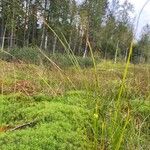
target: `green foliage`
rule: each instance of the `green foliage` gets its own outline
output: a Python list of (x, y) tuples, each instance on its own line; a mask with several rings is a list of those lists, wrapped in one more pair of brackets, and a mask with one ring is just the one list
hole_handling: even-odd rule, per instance
[(87, 57), (83, 58), (79, 57), (78, 60), (79, 64), (82, 68), (86, 67), (84, 68), (89, 67), (93, 67), (93, 62), (91, 58)]
[[(95, 118), (94, 107), (94, 103), (95, 96), (90, 95), (93, 93), (87, 93), (83, 91), (70, 91), (63, 96), (55, 97), (48, 97), (41, 94), (31, 97), (26, 96), (21, 94), (9, 95), (0, 97), (0, 111), (3, 112), (0, 119), (0, 123), (2, 127), (7, 126), (12, 128), (19, 125), (35, 120), (36, 124), (32, 126), (28, 126), (22, 129), (17, 130), (12, 132), (8, 131), (5, 133), (1, 133), (0, 140), (1, 148), (5, 149), (20, 150), (23, 148), (25, 149), (49, 149), (50, 146), (52, 150), (53, 149), (93, 149), (93, 142), (95, 134), (93, 136), (92, 130), (94, 130), (94, 122)], [(113, 105), (107, 97), (109, 95), (105, 95), (102, 99), (102, 96), (96, 97), (98, 101), (98, 129), (97, 138), (101, 139), (102, 134), (109, 137), (107, 137), (107, 141), (112, 143), (106, 147), (110, 150), (113, 145), (110, 136), (114, 132), (111, 128), (112, 124), (111, 122)], [(132, 100), (131, 103), (132, 113), (131, 119), (133, 119), (129, 126), (126, 134), (125, 134), (128, 146), (130, 144), (134, 146), (137, 144), (137, 141), (132, 141), (136, 138), (130, 139), (133, 135), (137, 136), (136, 130), (132, 130), (135, 119), (141, 117), (139, 119), (145, 121), (144, 125), (148, 124), (148, 119), (149, 111), (148, 113), (149, 103), (140, 100), (140, 105), (138, 100)], [(117, 133), (114, 140), (116, 140), (122, 129), (123, 122), (122, 118), (119, 125), (117, 129)], [(148, 126), (143, 126), (142, 129), (141, 134), (147, 136)], [(106, 126), (104, 134), (100, 131), (102, 130), (101, 125), (105, 119)], [(125, 111), (125, 107), (127, 104), (126, 102), (122, 108), (122, 111)], [(145, 141), (140, 143), (146, 144), (146, 138)], [(120, 147), (124, 148), (125, 144)], [(148, 118), (145, 120), (146, 116)], [(124, 115), (124, 112), (121, 113)], [(145, 147), (145, 145), (142, 146)]]
[(150, 25), (145, 25), (147, 26), (143, 27), (143, 31), (142, 36), (138, 44), (139, 44), (139, 47), (138, 47), (141, 53), (141, 54), (145, 60), (146, 63), (148, 63), (150, 59)]
[[(6, 53), (7, 52), (1, 52), (0, 55), (0, 59), (7, 61), (14, 61), (19, 62), (21, 61), (27, 63), (37, 64), (43, 63), (43, 65), (48, 66), (52, 66), (52, 64), (45, 58), (44, 57), (37, 48), (15, 48), (17, 49), (12, 49), (12, 50)], [(47, 55), (52, 61), (56, 63), (59, 67), (64, 68), (70, 67), (74, 66), (74, 63), (69, 55), (65, 54), (56, 53), (55, 55), (49, 54), (51, 55)], [(76, 57), (76, 62), (77, 60), (81, 68), (93, 67), (93, 62), (91, 58), (89, 57), (84, 58), (80, 57)]]
[(38, 52), (38, 49), (34, 48), (30, 47), (32, 48), (28, 48), (24, 47), (26, 48), (16, 48), (12, 49), (8, 52), (7, 53), (5, 52), (1, 52), (0, 58), (4, 60), (11, 61), (22, 61), (28, 63), (38, 64), (40, 60), (40, 56), (41, 57), (39, 50)]
[[(86, 127), (90, 116), (89, 113), (91, 113), (87, 109), (77, 105), (68, 103), (75, 100), (74, 97), (70, 96), (63, 97), (52, 99), (54, 98), (46, 98), (43, 96), (36, 96), (36, 98), (28, 97), (21, 95), (11, 95), (7, 96), (1, 97), (0, 101), (1, 105), (0, 109), (2, 113), (0, 121), (2, 126), (6, 125), (13, 126), (34, 120), (38, 121), (37, 122), (36, 126), (30, 128), (28, 127), (20, 131), (8, 132), (0, 135), (0, 143), (2, 149), (14, 149), (18, 150), (22, 149), (50, 149), (48, 148), (55, 149), (90, 149), (90, 143), (85, 142), (86, 136), (84, 127)], [(64, 100), (67, 98), (66, 103)], [(79, 96), (80, 100), (81, 103), (81, 99)]]
[[(79, 56), (86, 55), (89, 53), (89, 48), (86, 43), (88, 38), (94, 51), (98, 51), (103, 54), (103, 58), (115, 59), (116, 62), (116, 57), (126, 60), (129, 45), (134, 34), (134, 30), (132, 26), (133, 18), (131, 18), (133, 11), (133, 7), (130, 2), (126, 1), (122, 4), (118, 0), (114, 0), (110, 2), (107, 0), (87, 0), (80, 4), (75, 0), (67, 0), (64, 2), (56, 0), (57, 1), (39, 0), (31, 2), (26, 0), (18, 2), (17, 0), (13, 0), (11, 3), (3, 1), (1, 2), (0, 23), (1, 21), (0, 30), (0, 41), (2, 49), (8, 48), (11, 54), (15, 55), (15, 59), (22, 59), (28, 62), (37, 63), (37, 59), (38, 53), (29, 50), (31, 46), (37, 46), (49, 53), (65, 53), (66, 47), (70, 46), (69, 47), (73, 53)], [(138, 42), (138, 46), (136, 51), (133, 51), (134, 55), (136, 55), (134, 62), (140, 62), (139, 59), (144, 58), (145, 62), (149, 62), (149, 49), (148, 38), (142, 36)], [(64, 66), (68, 66), (73, 64), (64, 58), (62, 58), (63, 63), (64, 61)], [(5, 60), (11, 60), (10, 55), (1, 54), (0, 58), (5, 57)], [(82, 66), (89, 66), (89, 61), (85, 60)], [(39, 16), (35, 14), (40, 14), (42, 19), (41, 18), (39, 22)], [(26, 55), (26, 53), (30, 53), (28, 57), (22, 55)], [(81, 66), (84, 61), (84, 60), (81, 60)], [(19, 47), (24, 49), (14, 48)], [(139, 52), (137, 56), (137, 51), (141, 51)], [(118, 49), (118, 52), (115, 51)]]
[[(65, 69), (65, 77), (60, 76), (60, 72), (53, 69), (51, 70), (33, 65), (26, 64), (10, 63), (2, 61), (0, 63), (6, 69), (0, 68), (0, 76), (5, 81), (0, 81), (2, 95), (0, 95), (0, 121), (0, 144), (3, 150), (12, 149), (12, 150), (29, 149), (84, 149), (114, 149), (118, 147), (121, 149), (138, 149), (142, 148), (146, 150), (148, 149), (149, 141), (148, 142), (149, 128), (149, 93), (147, 81), (147, 67), (143, 66), (136, 66), (130, 65), (128, 75), (125, 81), (125, 85), (120, 100), (119, 107), (116, 107), (118, 91), (120, 87), (122, 79), (122, 75), (125, 64), (117, 64), (110, 62), (101, 62), (97, 67), (98, 82), (100, 83), (100, 87), (95, 87), (95, 82), (94, 77), (95, 70), (92, 68), (81, 69), (82, 73), (73, 68)], [(13, 131), (10, 130), (22, 125), (34, 121), (35, 123)], [(115, 112), (118, 111), (117, 119), (115, 121)], [(33, 85), (34, 87), (34, 92), (29, 91)], [(15, 69), (15, 78), (12, 72), (14, 72), (11, 68)], [(18, 91), (18, 87), (25, 90)], [(16, 88), (11, 91), (12, 85)], [(30, 87), (26, 86), (29, 82)], [(72, 81), (73, 87), (70, 81)], [(9, 90), (6, 92), (6, 88)]]
[[(63, 68), (65, 68), (69, 67), (74, 66), (74, 63), (69, 55), (65, 55), (65, 54), (63, 55), (58, 53), (54, 55), (51, 55), (50, 58), (59, 66)], [(91, 58), (89, 57), (84, 58), (80, 57), (76, 57), (76, 60), (79, 64), (81, 68), (93, 67), (91, 66), (93, 66), (93, 62)]]

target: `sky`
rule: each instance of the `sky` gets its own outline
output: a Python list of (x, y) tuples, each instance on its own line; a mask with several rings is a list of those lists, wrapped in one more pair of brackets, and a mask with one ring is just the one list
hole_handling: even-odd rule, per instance
[[(146, 24), (150, 24), (150, 0), (149, 1), (149, 2), (145, 7), (142, 12), (141, 16), (140, 17), (138, 29), (137, 33), (138, 31), (138, 36), (140, 36), (140, 33), (144, 25), (145, 26)], [(137, 21), (137, 19), (142, 8), (147, 1), (148, 0), (128, 0), (132, 5), (133, 3), (134, 8), (134, 12), (135, 10), (134, 14), (136, 18), (136, 23)], [(120, 0), (121, 3), (125, 1), (126, 0)]]
[[(139, 22), (139, 24), (137, 32), (138, 32), (137, 35), (138, 36), (140, 36), (140, 33), (144, 25), (149, 24), (150, 24), (150, 0), (149, 1), (149, 2), (144, 9), (141, 15)], [(146, 2), (148, 0), (128, 0), (132, 5), (133, 3), (134, 11), (135, 11), (134, 14), (135, 17), (138, 18), (139, 13), (141, 10), (143, 6)], [(85, 0), (75, 0), (78, 1), (80, 3)], [(126, 0), (120, 0), (120, 3), (122, 3)], [(136, 21), (137, 23), (137, 20)]]

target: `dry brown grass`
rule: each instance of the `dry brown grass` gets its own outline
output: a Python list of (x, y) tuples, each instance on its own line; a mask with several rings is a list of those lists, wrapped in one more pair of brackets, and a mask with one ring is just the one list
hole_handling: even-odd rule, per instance
[[(17, 92), (21, 92), (29, 95), (33, 95), (34, 93), (41, 92), (50, 95), (61, 95), (65, 92), (71, 90), (84, 90), (87, 88), (90, 90), (92, 90), (94, 86), (94, 70), (89, 68), (87, 69), (82, 69), (79, 73), (79, 71), (73, 68), (69, 68), (60, 73), (57, 69), (48, 69), (42, 66), (36, 66), (27, 64), (19, 63), (9, 63), (2, 61), (0, 63), (1, 66), (0, 71), (0, 87), (3, 88), (3, 92), (6, 93)], [(150, 71), (150, 67), (142, 65), (136, 66), (130, 65), (129, 72), (126, 81), (126, 87), (132, 94), (132, 92), (140, 96), (146, 96), (149, 94), (150, 86), (149, 77)], [(107, 92), (112, 91), (119, 88), (120, 84), (121, 84), (124, 65), (118, 63), (118, 67), (113, 65), (108, 67), (105, 62), (98, 67), (98, 78), (101, 92)]]

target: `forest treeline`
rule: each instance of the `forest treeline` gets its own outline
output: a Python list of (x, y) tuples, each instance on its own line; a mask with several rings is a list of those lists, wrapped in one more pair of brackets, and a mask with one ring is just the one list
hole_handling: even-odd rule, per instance
[[(6, 49), (10, 51), (15, 48), (30, 47), (38, 47), (46, 52), (54, 54), (57, 53), (67, 53), (69, 49), (76, 55), (80, 56), (85, 57), (89, 55), (89, 48), (88, 41), (89, 41), (93, 50), (95, 55), (97, 55), (102, 58), (107, 59), (122, 60), (126, 61), (128, 54), (130, 44), (135, 34), (135, 19), (131, 15), (134, 11), (133, 7), (127, 0), (122, 4), (119, 3), (119, 0), (112, 0), (111, 2), (108, 0), (85, 0), (81, 3), (79, 3), (79, 0), (0, 0), (0, 41), (1, 49)], [(150, 26), (146, 24), (142, 31), (140, 38), (135, 42), (132, 57), (132, 61), (137, 62), (148, 62), (150, 55)]]

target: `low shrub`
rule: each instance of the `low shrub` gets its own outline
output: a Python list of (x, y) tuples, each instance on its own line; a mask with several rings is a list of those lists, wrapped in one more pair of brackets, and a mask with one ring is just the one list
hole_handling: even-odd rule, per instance
[[(7, 61), (22, 61), (26, 63), (30, 63), (38, 65), (41, 63), (46, 66), (48, 66), (52, 67), (52, 66), (51, 62), (40, 53), (40, 51), (35, 48), (29, 47), (31, 48), (27, 48), (26, 47), (22, 48), (16, 48), (11, 50), (7, 52), (1, 52), (0, 55), (0, 59)], [(60, 67), (63, 68), (71, 67), (73, 66), (80, 65), (81, 68), (92, 67), (93, 67), (93, 62), (92, 58), (88, 57), (85, 58), (77, 56), (78, 57), (73, 58), (73, 57), (66, 54), (64, 54), (56, 53), (55, 55), (49, 54), (48, 54), (45, 52), (48, 57)]]
[(24, 47), (26, 48), (15, 48), (7, 52), (2, 52), (0, 53), (0, 57), (2, 60), (11, 61), (22, 61), (28, 63), (38, 64), (40, 60), (41, 54), (40, 56), (40, 52), (35, 48), (28, 48)]

